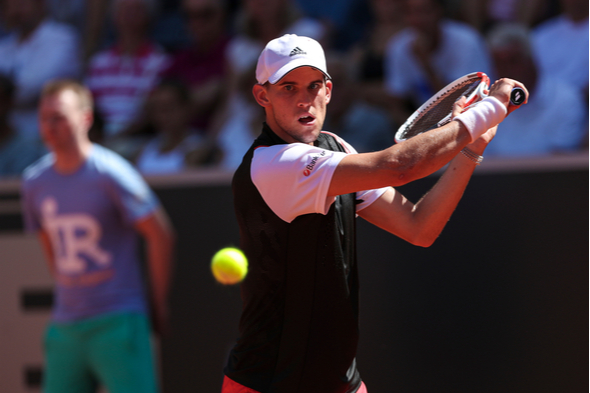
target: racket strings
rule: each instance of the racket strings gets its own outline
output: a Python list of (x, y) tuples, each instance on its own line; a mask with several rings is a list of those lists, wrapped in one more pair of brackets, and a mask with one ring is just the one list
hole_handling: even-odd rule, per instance
[(407, 139), (414, 136), (434, 128), (442, 126), (439, 122), (452, 111), (454, 103), (463, 96), (469, 96), (477, 89), (481, 82), (481, 78), (474, 78), (463, 81), (462, 83), (451, 86), (446, 90), (439, 94), (431, 103), (421, 110), (413, 121), (409, 122), (402, 132), (403, 139)]

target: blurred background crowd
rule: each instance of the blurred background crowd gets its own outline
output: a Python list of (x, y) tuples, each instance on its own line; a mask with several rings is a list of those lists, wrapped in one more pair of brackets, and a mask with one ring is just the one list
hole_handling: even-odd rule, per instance
[(268, 41), (288, 32), (310, 37), (323, 43), (334, 88), (324, 129), (337, 133), (362, 152), (378, 150), (393, 145), (393, 134), (410, 113), (443, 86), (462, 75), (483, 70), (492, 78), (509, 77), (523, 82), (530, 91), (530, 102), (503, 122), (495, 140), (489, 146), (485, 156), (507, 157), (540, 156), (588, 149), (588, 115), (589, 35), (588, 0), (109, 0), (0, 0), (0, 177), (19, 177), (23, 169), (46, 152), (38, 134), (37, 103), (42, 84), (53, 78), (73, 78), (83, 81), (92, 91), (95, 101), (95, 123), (91, 131), (91, 139), (120, 153), (145, 174), (173, 173), (196, 168), (235, 169), (256, 135), (260, 132), (264, 114), (251, 97), (251, 87), (255, 82), (254, 71), (258, 55)]

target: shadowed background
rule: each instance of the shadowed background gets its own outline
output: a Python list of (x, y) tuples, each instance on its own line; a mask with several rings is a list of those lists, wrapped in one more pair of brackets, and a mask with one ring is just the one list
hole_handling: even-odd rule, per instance
[[(359, 370), (370, 392), (588, 392), (588, 166), (578, 168), (510, 171), (477, 171), (450, 222), (432, 247), (425, 249), (412, 246), (358, 218), (358, 245), (361, 291), (361, 334), (358, 356)], [(238, 245), (239, 238), (228, 175), (221, 181), (209, 182), (184, 180), (150, 181), (169, 213), (178, 233), (177, 264), (171, 296), (172, 332), (161, 345), (164, 392), (219, 392), (224, 362), (236, 336), (241, 305), (239, 287), (216, 284), (209, 270), (210, 257), (221, 247)], [(3, 308), (9, 308), (10, 298), (17, 299), (15, 318), (7, 320), (9, 313), (0, 313), (1, 332), (0, 374), (14, 378), (34, 392), (42, 375), (41, 330), (49, 312), (51, 281), (43, 278), (31, 283), (5, 275), (9, 262), (0, 273), (0, 284), (11, 279), (13, 286), (3, 285)], [(0, 247), (22, 236), (19, 211), (4, 209)], [(412, 201), (417, 201), (438, 178), (433, 176), (399, 188)], [(39, 253), (24, 260), (13, 252), (16, 269), (27, 269), (21, 277), (31, 277), (32, 271), (46, 268)], [(37, 353), (19, 363), (13, 359), (22, 346), (37, 348)], [(19, 196), (6, 190), (2, 199), (5, 205)], [(1, 388), (8, 379), (0, 378), (0, 391), (20, 391)], [(9, 287), (18, 293), (4, 296)]]

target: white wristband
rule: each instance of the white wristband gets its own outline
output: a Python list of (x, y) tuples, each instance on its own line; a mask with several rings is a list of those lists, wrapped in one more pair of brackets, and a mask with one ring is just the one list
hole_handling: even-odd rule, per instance
[(488, 130), (499, 124), (507, 116), (507, 109), (499, 100), (494, 97), (488, 96), (466, 111), (455, 117), (454, 120), (458, 120), (462, 122), (470, 133), (473, 142)]

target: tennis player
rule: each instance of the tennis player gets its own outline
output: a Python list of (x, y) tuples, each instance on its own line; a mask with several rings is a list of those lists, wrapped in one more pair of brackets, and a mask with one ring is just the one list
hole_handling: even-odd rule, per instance
[[(47, 393), (82, 392), (96, 392), (96, 385), (102, 385), (111, 393), (139, 392), (152, 393), (159, 392), (150, 339), (149, 304), (153, 305), (156, 327), (160, 332), (165, 328), (167, 311), (166, 300), (172, 263), (173, 233), (167, 217), (155, 195), (131, 165), (113, 152), (90, 142), (87, 134), (92, 122), (92, 100), (89, 90), (74, 81), (54, 81), (47, 84), (42, 92), (39, 111), (41, 137), (51, 152), (25, 171), (23, 179), (23, 206), (26, 229), (39, 235), (52, 274), (56, 281), (53, 313), (45, 338), (46, 366), (43, 391)], [(137, 233), (144, 237), (147, 247), (147, 262), (151, 284), (146, 292), (141, 274)]]
[[(222, 393), (252, 392), (363, 393), (367, 391), (358, 371), (355, 359), (359, 334), (358, 315), (358, 283), (355, 238), (355, 219), (358, 215), (377, 226), (416, 245), (427, 247), (433, 243), (449, 219), (486, 147), (495, 135), (497, 126), (507, 114), (510, 90), (521, 83), (503, 78), (490, 87), (490, 96), (443, 127), (422, 134), (382, 151), (360, 154), (338, 136), (321, 130), (334, 85), (329, 76), (322, 47), (313, 39), (292, 35), (286, 35), (269, 42), (259, 57), (256, 71), (257, 83), (253, 88), (254, 99), (265, 109), (266, 117), (262, 132), (245, 155), (234, 176), (232, 184), (236, 216), (240, 229), (240, 245), (250, 261), (249, 273), (242, 285), (243, 309), (240, 322), (240, 335), (228, 358)], [(448, 168), (436, 184), (417, 204), (413, 204), (393, 188), (433, 173), (448, 163)], [(455, 114), (460, 113), (461, 104), (455, 106)]]

